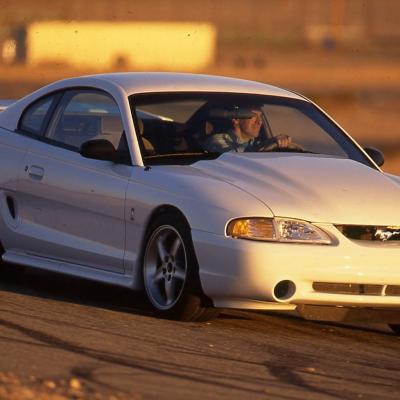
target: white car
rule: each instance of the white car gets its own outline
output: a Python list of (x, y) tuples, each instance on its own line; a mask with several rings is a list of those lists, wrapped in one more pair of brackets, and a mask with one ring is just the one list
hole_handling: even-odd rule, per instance
[(204, 320), (213, 317), (219, 307), (255, 310), (296, 310), (307, 318), (318, 319), (381, 318), (400, 334), (400, 178), (380, 171), (384, 156), (375, 149), (363, 149), (315, 104), (298, 94), (265, 84), (229, 78), (187, 74), (157, 73), (116, 73), (73, 78), (51, 84), (10, 105), (0, 113), (0, 237), (3, 261), (62, 273), (145, 291), (151, 304), (160, 316), (185, 320)]

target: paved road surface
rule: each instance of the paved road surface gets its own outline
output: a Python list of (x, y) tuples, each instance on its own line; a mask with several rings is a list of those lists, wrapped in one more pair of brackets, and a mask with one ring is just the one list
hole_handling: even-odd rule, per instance
[(383, 326), (369, 327), (353, 327), (336, 324), (313, 323), (294, 318), (246, 312), (225, 312), (216, 320), (210, 323), (181, 323), (156, 319), (143, 305), (143, 299), (126, 290), (35, 271), (13, 274), (6, 268), (0, 279), (0, 371), (11, 371), (27, 382), (30, 376), (53, 380), (77, 378), (89, 389), (103, 394), (124, 393), (146, 399), (314, 399), (400, 399), (400, 339)]

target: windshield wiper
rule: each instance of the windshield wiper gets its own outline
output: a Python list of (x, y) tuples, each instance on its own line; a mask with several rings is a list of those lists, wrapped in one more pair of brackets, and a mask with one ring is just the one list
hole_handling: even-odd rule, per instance
[(142, 157), (149, 165), (156, 164), (170, 164), (176, 162), (176, 164), (190, 164), (197, 161), (202, 160), (214, 159), (221, 155), (221, 153), (209, 152), (181, 152), (177, 153), (166, 153), (153, 155), (149, 155)]
[(282, 148), (277, 147), (277, 148), (267, 151), (265, 151), (265, 153), (272, 152), (280, 152), (297, 153), (301, 153), (316, 154), (320, 154), (307, 150), (303, 149), (289, 148), (282, 147)]
[(166, 153), (151, 155), (147, 155), (143, 157), (144, 159), (149, 160), (157, 159), (178, 158), (188, 158), (192, 157), (195, 158), (200, 157), (209, 158), (213, 158), (221, 154), (222, 153), (206, 152), (181, 152), (177, 153)]

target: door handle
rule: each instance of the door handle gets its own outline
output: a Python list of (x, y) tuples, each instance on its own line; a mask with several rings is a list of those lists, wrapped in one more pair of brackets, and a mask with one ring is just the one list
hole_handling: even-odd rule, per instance
[(27, 169), (29, 177), (33, 179), (40, 180), (44, 177), (44, 168), (38, 166), (33, 165), (29, 166), (28, 169)]

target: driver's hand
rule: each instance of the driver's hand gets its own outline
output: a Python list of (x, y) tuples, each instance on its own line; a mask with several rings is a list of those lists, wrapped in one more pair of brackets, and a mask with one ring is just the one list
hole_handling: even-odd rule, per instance
[(286, 148), (292, 143), (292, 139), (291, 137), (287, 135), (281, 134), (282, 135), (278, 135), (275, 137), (275, 141), (279, 149), (280, 148)]

